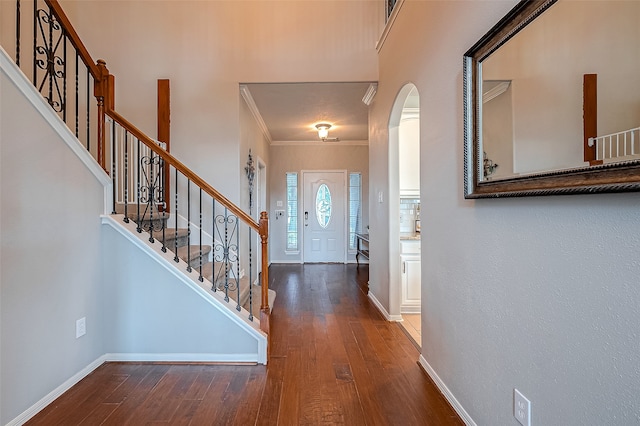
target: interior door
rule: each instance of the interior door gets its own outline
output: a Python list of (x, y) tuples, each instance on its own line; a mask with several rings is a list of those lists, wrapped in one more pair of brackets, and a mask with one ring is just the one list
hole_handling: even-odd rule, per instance
[(346, 201), (345, 197), (346, 191), (346, 171), (311, 171), (303, 173), (303, 200), (302, 221), (304, 225), (303, 238), (303, 262), (308, 263), (321, 262), (346, 263)]

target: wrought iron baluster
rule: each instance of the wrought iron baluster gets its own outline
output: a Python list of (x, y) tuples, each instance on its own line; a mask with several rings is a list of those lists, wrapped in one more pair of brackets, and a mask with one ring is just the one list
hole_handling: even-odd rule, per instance
[(163, 253), (167, 253), (167, 247), (165, 243), (167, 239), (167, 235), (166, 230), (167, 227), (165, 222), (168, 218), (167, 217), (167, 208), (166, 199), (164, 193), (164, 161), (160, 155), (156, 157), (158, 160), (158, 172), (157, 176), (158, 182), (158, 216), (160, 216), (161, 223), (162, 239), (162, 247), (161, 249)]
[(154, 154), (153, 150), (149, 149), (150, 152), (149, 169), (147, 181), (148, 184), (147, 189), (148, 192), (147, 197), (147, 209), (149, 212), (150, 221), (149, 222), (149, 242), (154, 243), (153, 231), (154, 232), (153, 212), (154, 206), (154, 197), (155, 189), (153, 183), (154, 183), (153, 174), (154, 158)]
[(62, 108), (63, 117), (63, 121), (67, 124), (67, 107), (66, 109), (67, 103), (66, 101), (67, 97), (67, 37), (66, 32), (63, 28), (62, 32), (63, 34), (63, 77), (62, 75), (63, 83)]
[(188, 229), (187, 234), (187, 271), (190, 272), (192, 271), (191, 262), (191, 218), (190, 213), (191, 215), (190, 192), (190, 178), (187, 181), (187, 224)]
[(37, 26), (38, 14), (38, 0), (34, 0), (33, 3), (34, 10), (33, 11), (33, 66), (33, 70), (32, 81), (33, 85), (37, 87), (37, 67), (36, 63), (37, 59), (36, 53), (37, 47), (37, 30), (38, 24)]
[(128, 160), (128, 132), (126, 129), (124, 132), (124, 145), (123, 149), (124, 153), (124, 175), (123, 179), (124, 193), (124, 222), (129, 224), (128, 209), (128, 200), (129, 192), (128, 185), (129, 181)]
[(235, 218), (235, 223), (236, 245), (235, 249), (236, 275), (237, 305), (236, 309), (241, 312), (240, 295), (240, 291), (241, 287), (240, 280), (240, 254), (239, 249), (240, 251), (239, 226), (239, 216), (231, 216)]
[[(161, 250), (165, 253), (167, 252), (166, 241), (166, 227), (165, 220), (167, 220), (166, 213), (166, 201), (164, 191), (164, 179), (165, 175), (164, 171), (165, 163), (162, 157), (158, 156), (159, 160), (159, 171), (158, 175), (159, 181), (159, 192), (158, 196), (162, 206), (162, 215), (161, 213), (162, 221), (162, 246)], [(177, 238), (177, 233), (175, 237)]]
[(136, 202), (137, 206), (137, 220), (136, 218), (137, 225), (136, 229), (138, 233), (142, 233), (141, 222), (142, 219), (140, 214), (141, 194), (141, 175), (140, 177), (141, 169), (141, 141), (136, 138), (138, 143), (137, 144), (137, 198)]
[(225, 273), (225, 301), (228, 302), (229, 300), (229, 275), (230, 271), (229, 264), (229, 254), (228, 225), (228, 210), (226, 206), (225, 206), (223, 219), (224, 223), (224, 241), (223, 250)]
[(200, 273), (198, 278), (200, 282), (203, 282), (203, 263), (202, 259), (203, 255), (202, 242), (202, 238), (203, 234), (202, 229), (203, 224), (202, 207), (202, 188), (200, 188), (199, 193), (199, 241), (200, 261), (200, 265), (199, 269)]
[(212, 196), (212, 234), (211, 232), (212, 238), (212, 260), (213, 266), (212, 271), (212, 289), (215, 293), (218, 289), (217, 287), (218, 275), (216, 272), (216, 252), (217, 248), (216, 241), (216, 215), (215, 211), (216, 205), (216, 200)]
[(79, 104), (78, 106), (79, 98), (79, 54), (76, 50), (75, 71), (75, 134), (76, 138), (79, 138)]
[(116, 202), (117, 204), (116, 197), (117, 186), (116, 173), (116, 125), (115, 120), (111, 119), (111, 124), (112, 122), (111, 131), (112, 159), (112, 204), (113, 202), (112, 209), (112, 214), (116, 214)]
[(88, 65), (86, 67), (86, 73), (87, 77), (86, 82), (86, 92), (87, 96), (86, 101), (86, 147), (89, 152), (90, 150), (90, 137), (91, 139), (90, 132), (90, 69)]
[[(47, 68), (52, 67), (51, 60), (52, 62), (53, 48), (53, 27), (51, 24), (54, 19), (50, 19), (49, 26), (49, 47), (50, 51), (47, 56)], [(45, 75), (45, 80), (48, 73), (49, 79), (49, 93), (48, 100), (51, 106), (53, 95), (53, 73), (49, 72)], [(49, 14), (51, 14), (51, 10), (49, 8)], [(46, 46), (46, 41), (45, 44)]]
[(248, 228), (249, 241), (248, 250), (249, 275), (249, 321), (253, 321), (253, 304), (252, 295), (253, 285), (252, 262), (252, 246), (253, 230), (249, 225)]
[(20, 66), (20, 52), (21, 18), (21, 4), (20, 0), (17, 0), (16, 3), (16, 63), (19, 68)]
[(178, 170), (179, 169), (175, 168), (175, 207), (174, 211), (175, 219), (175, 233), (176, 237), (174, 241), (174, 260), (176, 263), (179, 262), (178, 251), (178, 237), (177, 239), (178, 233)]

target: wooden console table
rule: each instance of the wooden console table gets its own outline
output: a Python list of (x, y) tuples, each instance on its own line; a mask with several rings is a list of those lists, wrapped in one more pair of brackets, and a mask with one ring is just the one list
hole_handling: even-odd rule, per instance
[(357, 247), (356, 258), (357, 264), (359, 267), (359, 256), (362, 256), (369, 260), (369, 234), (356, 233), (356, 249)]

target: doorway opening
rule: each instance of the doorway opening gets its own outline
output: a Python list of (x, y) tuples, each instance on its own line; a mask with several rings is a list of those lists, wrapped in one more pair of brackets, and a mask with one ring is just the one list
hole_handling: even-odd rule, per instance
[(418, 346), (421, 346), (421, 244), (420, 233), (421, 229), (420, 166), (420, 102), (418, 90), (414, 84), (406, 84), (397, 95), (391, 114), (389, 124), (389, 178), (390, 216), (389, 238), (390, 244), (389, 257), (390, 279), (389, 312), (392, 320), (400, 321), (403, 327)]

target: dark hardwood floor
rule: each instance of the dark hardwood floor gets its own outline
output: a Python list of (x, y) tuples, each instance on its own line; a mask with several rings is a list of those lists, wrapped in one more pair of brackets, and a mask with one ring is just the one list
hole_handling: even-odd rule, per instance
[(27, 425), (316, 425), (320, 424), (371, 425), (460, 425), (464, 424), (417, 363), (419, 352), (397, 324), (384, 321), (367, 297), (368, 268), (363, 266), (332, 264), (309, 264), (305, 265), (271, 265), (270, 280), (277, 293), (272, 319), (272, 347), (268, 366), (224, 365), (105, 363), (33, 418)]

